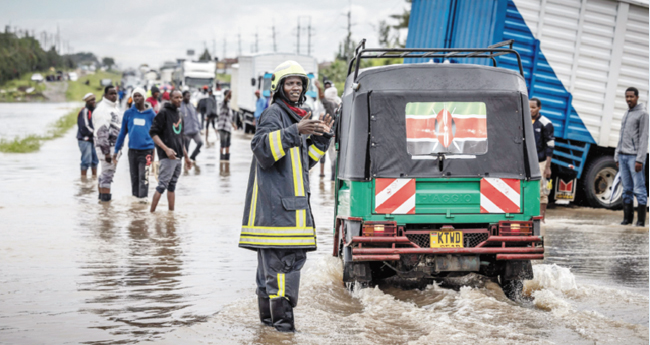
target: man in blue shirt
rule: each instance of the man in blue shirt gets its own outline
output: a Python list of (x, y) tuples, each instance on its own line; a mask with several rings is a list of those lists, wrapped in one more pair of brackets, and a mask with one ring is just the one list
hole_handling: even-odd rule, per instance
[(132, 97), (134, 105), (124, 113), (121, 130), (118, 136), (115, 147), (114, 159), (117, 162), (118, 155), (123, 145), (126, 134), (129, 133), (129, 149), (128, 153), (132, 188), (132, 195), (145, 201), (148, 195), (148, 185), (149, 173), (153, 157), (154, 143), (149, 133), (153, 120), (156, 115), (150, 105), (145, 103), (145, 98), (146, 92), (141, 88), (137, 88), (132, 92)]
[(262, 112), (266, 109), (268, 105), (267, 103), (267, 99), (261, 95), (259, 90), (255, 90), (255, 95), (257, 98), (256, 105), (256, 109), (254, 113), (254, 125), (256, 126), (260, 116), (261, 116)]

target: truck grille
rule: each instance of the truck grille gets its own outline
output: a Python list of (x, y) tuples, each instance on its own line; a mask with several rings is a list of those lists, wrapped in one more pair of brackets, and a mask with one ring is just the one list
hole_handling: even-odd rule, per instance
[[(463, 235), (464, 243), (464, 247), (476, 247), (480, 243), (485, 241), (489, 237), (489, 233), (466, 233)], [(407, 232), (406, 237), (412, 242), (423, 248), (430, 248), (430, 234), (408, 234)]]

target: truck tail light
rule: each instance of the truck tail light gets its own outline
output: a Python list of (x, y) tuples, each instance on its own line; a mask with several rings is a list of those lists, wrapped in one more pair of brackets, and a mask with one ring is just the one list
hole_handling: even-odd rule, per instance
[(397, 231), (397, 227), (396, 222), (388, 222), (371, 221), (363, 223), (362, 234), (364, 236), (396, 236)]
[(531, 236), (533, 233), (533, 221), (500, 221), (498, 225), (499, 233), (500, 236)]

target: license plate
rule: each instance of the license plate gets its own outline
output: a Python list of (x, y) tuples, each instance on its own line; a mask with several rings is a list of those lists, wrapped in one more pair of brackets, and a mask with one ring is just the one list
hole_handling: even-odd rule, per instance
[(460, 231), (446, 231), (442, 232), (431, 232), (430, 237), (430, 248), (463, 248), (463, 233)]

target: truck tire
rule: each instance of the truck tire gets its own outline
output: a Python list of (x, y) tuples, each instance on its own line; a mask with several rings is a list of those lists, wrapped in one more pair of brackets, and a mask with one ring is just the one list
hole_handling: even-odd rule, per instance
[(501, 286), (505, 295), (511, 300), (514, 301), (521, 299), (523, 290), (523, 280), (501, 280)]
[[(596, 208), (617, 209), (621, 209), (623, 204), (622, 197), (622, 186), (619, 186), (616, 190), (612, 190), (614, 179), (618, 170), (613, 156), (607, 155), (594, 160), (585, 168), (585, 173), (581, 180), (581, 184), (584, 197), (589, 206)], [(614, 197), (610, 203), (610, 193), (615, 193)]]

